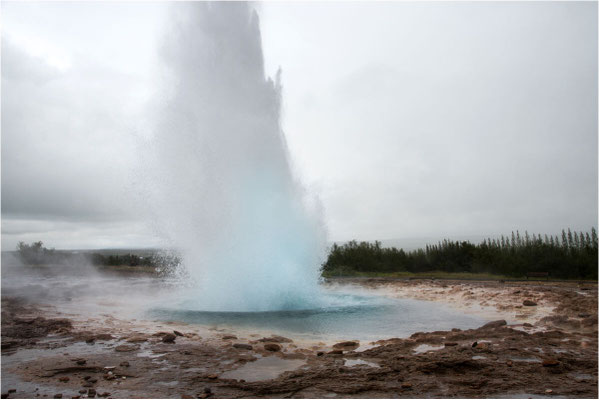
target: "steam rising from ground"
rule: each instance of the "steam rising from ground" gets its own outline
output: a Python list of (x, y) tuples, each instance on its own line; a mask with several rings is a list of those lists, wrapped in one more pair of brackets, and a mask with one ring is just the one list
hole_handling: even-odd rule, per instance
[(309, 308), (316, 305), (318, 272), (324, 252), (325, 234), (317, 203), (310, 200), (293, 173), (280, 123), (281, 91), (280, 72), (274, 81), (265, 77), (258, 15), (245, 3), (193, 3), (177, 3), (172, 7), (171, 26), (162, 50), (166, 68), (163, 79), (165, 102), (158, 107), (159, 119), (153, 143), (147, 155), (147, 200), (151, 204), (158, 228), (181, 254), (183, 267), (192, 286), (184, 295), (186, 306), (193, 309), (221, 311), (256, 311)]

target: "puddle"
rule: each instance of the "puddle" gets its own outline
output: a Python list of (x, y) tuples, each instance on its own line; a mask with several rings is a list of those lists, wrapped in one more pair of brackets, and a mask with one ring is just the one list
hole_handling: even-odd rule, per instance
[(541, 360), (535, 357), (525, 358), (527, 357), (513, 357), (509, 360), (516, 362), (540, 362)]
[(243, 379), (247, 382), (251, 382), (274, 379), (282, 373), (286, 371), (292, 371), (306, 364), (304, 360), (292, 359), (289, 360), (280, 358), (275, 356), (269, 356), (253, 362), (249, 362), (236, 369), (228, 371), (220, 375), (220, 378), (225, 379), (234, 379), (239, 380)]
[(149, 350), (143, 350), (139, 352), (136, 353), (136, 356), (139, 357), (143, 357), (152, 358), (150, 359), (158, 358), (162, 356), (166, 355), (166, 353), (154, 353), (152, 350), (148, 349)]
[[(16, 352), (9, 354), (2, 354), (2, 363), (12, 364), (13, 363), (19, 363), (36, 360), (41, 357), (48, 357), (52, 356), (63, 355), (66, 357), (80, 357), (89, 354), (96, 354), (111, 351), (111, 347), (106, 347), (97, 345), (93, 346), (89, 345), (84, 342), (76, 342), (65, 346), (64, 343), (60, 343), (61, 347), (49, 348), (19, 348)], [(47, 341), (45, 343), (51, 345), (55, 343)]]
[(597, 377), (594, 376), (590, 374), (574, 373), (569, 373), (567, 375), (573, 378), (577, 381), (592, 380), (597, 380)]
[(378, 363), (371, 362), (360, 359), (346, 359), (344, 365), (349, 367), (353, 366), (364, 365), (371, 367), (379, 367)]
[(422, 344), (417, 346), (412, 350), (417, 354), (426, 353), (426, 352), (439, 350), (444, 348), (444, 345), (436, 346), (426, 344)]

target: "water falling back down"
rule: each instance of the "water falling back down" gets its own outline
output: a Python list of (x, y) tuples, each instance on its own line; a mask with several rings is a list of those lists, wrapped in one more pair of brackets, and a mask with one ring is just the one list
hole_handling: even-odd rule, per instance
[(162, 83), (165, 101), (160, 105), (156, 132), (148, 157), (146, 176), (148, 177), (147, 198), (160, 231), (181, 254), (183, 267), (191, 285), (183, 295), (185, 308), (219, 311), (257, 311), (310, 308), (316, 305), (319, 268), (324, 254), (325, 234), (317, 203), (309, 197), (293, 172), (280, 122), (281, 93), (280, 72), (274, 80), (265, 77), (258, 14), (246, 3), (174, 3), (167, 37), (162, 49), (165, 71)]

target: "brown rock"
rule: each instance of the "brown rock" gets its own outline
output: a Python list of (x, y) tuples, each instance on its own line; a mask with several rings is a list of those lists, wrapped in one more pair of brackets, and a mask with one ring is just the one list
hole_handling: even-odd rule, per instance
[(240, 343), (237, 343), (233, 344), (233, 347), (239, 349), (248, 350), (252, 350), (253, 348), (253, 346), (248, 344)]
[(538, 304), (533, 301), (526, 299), (528, 300), (524, 300), (522, 304), (525, 306), (538, 306), (536, 305)]
[(456, 346), (459, 344), (456, 342), (445, 342), (444, 345), (446, 347), (451, 347)]
[(119, 364), (119, 365), (123, 367), (129, 367), (130, 365), (131, 364), (127, 361), (124, 361)]
[(133, 345), (120, 345), (116, 347), (115, 346), (115, 351), (120, 352), (129, 352), (137, 350), (140, 347)]
[(59, 394), (56, 394), (52, 397), (56, 399), (61, 399), (62, 397), (62, 393), (57, 393)]
[(63, 382), (67, 382), (71, 379), (67, 376), (63, 376), (65, 377), (61, 377), (60, 376), (59, 381)]
[(257, 340), (260, 342), (282, 343), (289, 343), (293, 342), (292, 340), (281, 336), (275, 335), (276, 336), (267, 337)]
[(328, 354), (334, 355), (338, 355), (343, 354), (343, 350), (339, 349), (334, 349), (336, 350), (333, 350), (327, 353)]
[(214, 374), (210, 374), (212, 375), (208, 375), (207, 378), (210, 379), (217, 379), (218, 377), (218, 375)]
[(411, 389), (413, 385), (411, 383), (405, 382), (406, 383), (402, 383), (401, 386), (404, 389)]
[(126, 339), (127, 342), (133, 343), (137, 343), (146, 342), (147, 340), (148, 339), (144, 336), (140, 335), (135, 335)]
[(177, 336), (184, 336), (181, 332), (174, 330), (173, 333)]
[(174, 343), (176, 338), (176, 335), (171, 333), (168, 333), (163, 336), (162, 337), (162, 342), (167, 343)]
[(343, 342), (337, 343), (332, 347), (335, 349), (355, 348), (359, 347), (359, 342), (355, 341), (347, 341)]
[(94, 389), (89, 389), (88, 392), (88, 396), (90, 397), (94, 397), (96, 394), (96, 390)]
[(505, 320), (497, 320), (485, 324), (480, 328), (482, 329), (486, 329), (497, 328), (508, 324), (507, 323)]
[(554, 359), (544, 359), (542, 362), (543, 367), (551, 367), (558, 366), (560, 362)]
[(233, 335), (226, 335), (222, 337), (222, 340), (233, 340), (237, 339), (237, 336)]
[(275, 352), (277, 352), (281, 350), (281, 346), (279, 344), (273, 343), (265, 343), (264, 345), (264, 349), (268, 351)]

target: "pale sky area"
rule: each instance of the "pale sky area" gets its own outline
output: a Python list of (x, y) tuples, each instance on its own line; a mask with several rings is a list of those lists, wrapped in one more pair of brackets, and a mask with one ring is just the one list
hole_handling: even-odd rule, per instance
[[(555, 234), (568, 227), (585, 231), (597, 225), (598, 83), (597, 2), (427, 3), (296, 2), (258, 4), (267, 75), (282, 67), (284, 129), (295, 170), (307, 189), (322, 200), (329, 241), (493, 236), (515, 230)], [(147, 103), (154, 100), (161, 61), (158, 55), (167, 12), (165, 3), (83, 3), (2, 3), (2, 250), (13, 250), (18, 242), (42, 240), (49, 247), (73, 249), (151, 247), (161, 243), (130, 197), (136, 183), (133, 168), (153, 123)]]

